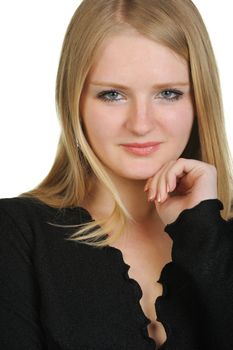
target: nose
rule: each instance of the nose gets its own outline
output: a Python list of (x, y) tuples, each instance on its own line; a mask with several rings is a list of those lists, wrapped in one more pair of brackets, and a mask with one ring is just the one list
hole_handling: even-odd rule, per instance
[(134, 100), (129, 107), (128, 113), (125, 125), (128, 130), (133, 133), (139, 136), (141, 135), (141, 136), (145, 135), (151, 131), (154, 127), (155, 121), (155, 112), (152, 107), (150, 101), (148, 101), (145, 97), (143, 98), (139, 98)]

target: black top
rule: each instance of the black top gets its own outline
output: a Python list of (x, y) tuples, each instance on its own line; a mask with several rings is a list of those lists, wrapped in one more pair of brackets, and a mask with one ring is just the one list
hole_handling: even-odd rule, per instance
[[(54, 209), (36, 200), (27, 198), (0, 199), (0, 350), (39, 350), (43, 349), (70, 350), (147, 350), (156, 348), (155, 341), (148, 336), (147, 326), (149, 321), (143, 312), (139, 302), (142, 292), (139, 284), (128, 276), (129, 267), (124, 261), (121, 251), (110, 246), (100, 249), (65, 239), (78, 229), (57, 227), (50, 224), (77, 224), (92, 220), (90, 214), (83, 208)], [(203, 201), (191, 209), (184, 210), (174, 222), (165, 227), (165, 231), (173, 240), (172, 261), (163, 268), (159, 281), (163, 286), (163, 296), (157, 298), (156, 305), (158, 320), (162, 322), (167, 334), (167, 340), (160, 350), (233, 349), (233, 220), (226, 221), (221, 218), (220, 211), (223, 207), (222, 203), (217, 199)]]

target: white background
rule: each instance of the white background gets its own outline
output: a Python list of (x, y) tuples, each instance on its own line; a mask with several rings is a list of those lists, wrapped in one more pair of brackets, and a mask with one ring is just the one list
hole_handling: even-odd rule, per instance
[[(47, 174), (54, 160), (59, 134), (59, 127), (55, 107), (55, 79), (62, 42), (68, 24), (80, 1), (70, 0), (42, 0), (38, 1), (24, 0), (9, 0), (0, 2), (0, 105), (1, 109), (0, 118), (0, 198), (16, 196), (21, 193), (34, 188)], [(200, 10), (210, 35), (218, 63), (222, 87), (227, 131), (231, 150), (233, 154), (233, 142), (231, 138), (231, 130), (233, 126), (232, 111), (233, 98), (231, 94), (231, 80), (233, 76), (233, 54), (232, 35), (233, 29), (231, 0), (195, 0), (194, 2)]]

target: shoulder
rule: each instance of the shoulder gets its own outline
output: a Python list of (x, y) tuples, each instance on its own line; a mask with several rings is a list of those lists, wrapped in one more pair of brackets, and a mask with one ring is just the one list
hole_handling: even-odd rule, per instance
[[(91, 221), (91, 217), (87, 211), (80, 207), (70, 208), (56, 208), (49, 206), (35, 198), (31, 197), (15, 197), (11, 198), (6, 198), (0, 199), (0, 235), (2, 239), (9, 239), (11, 235), (13, 237), (24, 237), (27, 242), (31, 245), (36, 238), (47, 235), (53, 231), (54, 226), (50, 224), (67, 225), (77, 225), (84, 222)], [(64, 229), (59, 230), (57, 227), (57, 232), (64, 233)]]
[(51, 207), (37, 199), (32, 197), (15, 197), (11, 198), (4, 198), (0, 199), (0, 213), (5, 214), (15, 220), (20, 221), (30, 221), (37, 220), (41, 218), (53, 220), (69, 221), (78, 220), (78, 224), (89, 219), (91, 220), (91, 216), (86, 210), (81, 207), (77, 207), (71, 208), (70, 207), (60, 208)]
[(13, 198), (6, 198), (0, 199), (0, 223), (1, 229), (3, 225), (10, 224), (25, 230), (27, 226), (33, 227), (37, 222), (46, 218), (52, 216), (55, 211), (53, 208), (49, 207), (44, 204), (33, 198), (25, 197), (15, 197)]
[(0, 211), (6, 213), (11, 216), (12, 215), (15, 217), (19, 217), (23, 215), (24, 214), (31, 214), (37, 210), (41, 211), (46, 210), (46, 206), (48, 208), (50, 208), (38, 200), (34, 198), (28, 197), (14, 197), (12, 198), (4, 198), (0, 199)]

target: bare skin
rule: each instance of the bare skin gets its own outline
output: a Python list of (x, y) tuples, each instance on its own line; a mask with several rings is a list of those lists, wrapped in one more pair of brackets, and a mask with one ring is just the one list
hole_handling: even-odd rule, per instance
[(133, 240), (127, 237), (131, 236), (125, 235), (123, 239), (112, 245), (121, 250), (125, 261), (130, 267), (128, 273), (130, 278), (132, 278), (138, 282), (142, 290), (142, 297), (140, 301), (141, 306), (144, 313), (151, 322), (147, 327), (149, 336), (155, 340), (157, 345), (159, 346), (165, 342), (166, 338), (166, 334), (163, 325), (157, 321), (155, 302), (158, 296), (162, 295), (163, 289), (162, 285), (158, 282), (161, 272), (161, 271), (166, 264), (171, 261), (171, 254), (172, 242), (168, 235), (165, 235), (162, 228), (157, 228), (156, 235), (153, 227), (149, 233), (149, 228), (145, 227), (148, 225), (142, 225), (145, 226), (140, 228), (138, 227), (130, 233)]

